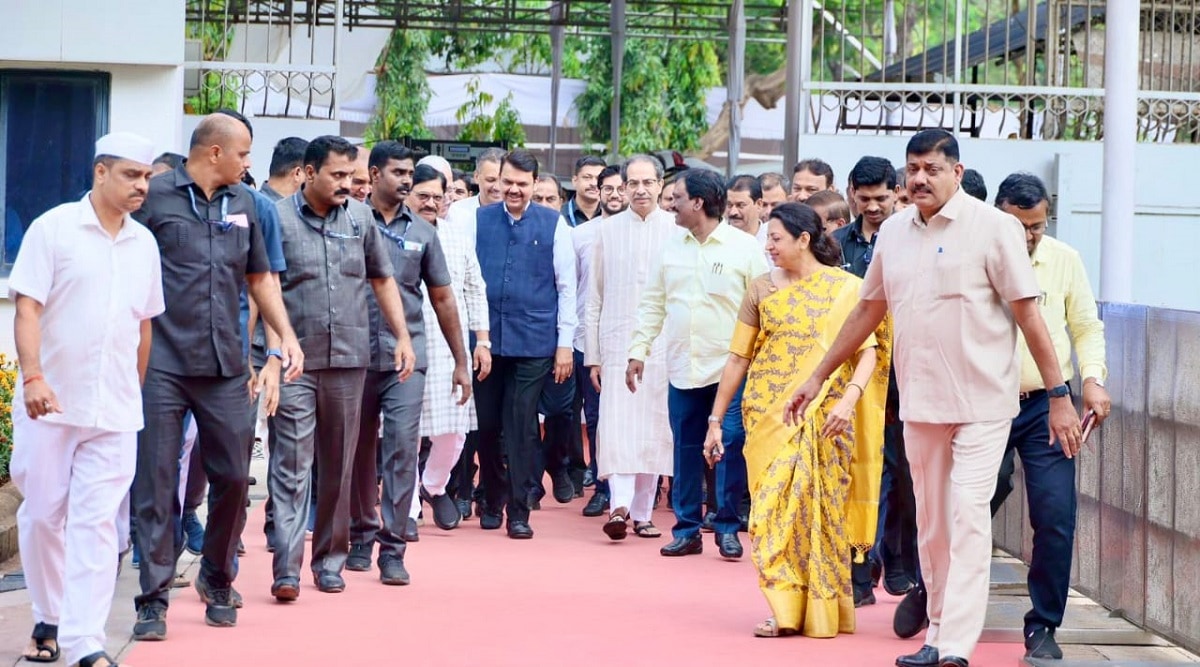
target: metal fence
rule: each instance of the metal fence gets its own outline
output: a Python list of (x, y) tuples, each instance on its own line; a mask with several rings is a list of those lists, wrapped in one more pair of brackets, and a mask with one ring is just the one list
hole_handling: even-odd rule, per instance
[[(810, 132), (859, 134), (902, 133), (929, 127), (955, 128), (974, 137), (1052, 140), (1101, 140), (1104, 108), (1104, 56), (1105, 0), (886, 0), (880, 4), (846, 0), (814, 0), (812, 81), (805, 84), (809, 94)], [(1142, 2), (1139, 135), (1143, 141), (1193, 143), (1200, 140), (1200, 0), (1155, 0)]]
[[(338, 43), (344, 18), (343, 0), (305, 2), (257, 0), (186, 0), (185, 85), (185, 109), (188, 113), (203, 114), (225, 107), (260, 116), (280, 116), (317, 119), (336, 119)], [(329, 27), (327, 44), (318, 39), (318, 27)]]
[[(1072, 585), (1141, 626), (1174, 640), (1193, 651), (1200, 651), (1200, 589), (1194, 584), (1200, 575), (1200, 345), (1200, 313), (1126, 305), (1103, 304), (1101, 313), (1106, 329), (1109, 376), (1106, 384), (1115, 405), (1111, 416), (1078, 458), (1078, 515)], [(1028, 561), (1032, 551), (1023, 483), (1018, 477), (1015, 490), (994, 521), (994, 538), (1000, 547)]]

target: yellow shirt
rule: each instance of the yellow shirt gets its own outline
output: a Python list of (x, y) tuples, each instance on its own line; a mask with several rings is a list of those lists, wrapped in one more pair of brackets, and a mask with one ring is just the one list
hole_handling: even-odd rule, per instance
[[(1081, 376), (1084, 380), (1090, 377), (1103, 381), (1106, 377), (1104, 325), (1098, 316), (1097, 306), (1079, 253), (1068, 245), (1047, 235), (1040, 241), (1031, 258), (1037, 282), (1041, 291), (1038, 302), (1061, 366), (1064, 381), (1075, 377), (1071, 359), (1072, 346), (1077, 357)], [(1022, 335), (1018, 347), (1021, 360), (1021, 392), (1044, 389), (1044, 383)]]
[(769, 270), (758, 241), (754, 237), (726, 224), (719, 224), (702, 244), (690, 232), (673, 236), (666, 242), (663, 253), (654, 269), (638, 307), (638, 324), (633, 334), (629, 352), (629, 359), (642, 361), (648, 356), (652, 342), (661, 334), (666, 336), (668, 375), (670, 384), (680, 389), (694, 389), (718, 383), (726, 360), (739, 309), (751, 281)]

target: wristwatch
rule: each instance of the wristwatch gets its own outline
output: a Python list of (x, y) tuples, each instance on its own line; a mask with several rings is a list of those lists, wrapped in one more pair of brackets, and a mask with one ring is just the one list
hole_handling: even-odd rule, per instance
[(1070, 389), (1066, 384), (1062, 384), (1047, 391), (1049, 398), (1055, 398), (1070, 397)]
[(282, 351), (277, 348), (271, 348), (266, 351), (266, 356), (268, 359), (272, 357), (278, 358), (282, 362), (283, 358)]
[(490, 340), (479, 340), (475, 343), (477, 347), (482, 347), (489, 350), (492, 348), (492, 344)]

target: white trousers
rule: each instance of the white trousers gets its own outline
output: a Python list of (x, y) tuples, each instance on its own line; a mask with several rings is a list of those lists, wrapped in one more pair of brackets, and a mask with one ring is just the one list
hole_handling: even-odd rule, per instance
[(924, 643), (938, 648), (940, 655), (970, 659), (984, 626), (990, 587), (990, 564), (992, 548), (990, 501), (994, 493), (1000, 463), (1007, 443), (1011, 420), (963, 424), (932, 424), (905, 422), (904, 427), (905, 446), (911, 470), (915, 496), (919, 557), (928, 599), (929, 625)]
[[(424, 474), (420, 476), (420, 486), (424, 486), (428, 493), (435, 496), (444, 494), (453, 468), (457, 462), (465, 444), (466, 434), (453, 433), (430, 436), (431, 448), (425, 464)], [(413, 501), (410, 513), (410, 518), (416, 519), (421, 510), (421, 501), (418, 485), (417, 490), (413, 495)]]
[(654, 495), (657, 487), (657, 479), (658, 475), (642, 473), (614, 473), (607, 477), (610, 494), (610, 507), (614, 510), (624, 507), (628, 510), (630, 518), (636, 522), (651, 521)]
[(130, 488), (136, 467), (136, 432), (120, 433), (31, 420), (20, 405), (14, 412), (14, 449), (11, 464), (12, 478), (25, 498), (17, 513), (19, 546), (35, 622), (59, 625), (58, 640), (67, 665), (105, 648), (105, 626), (111, 607), (118, 563), (118, 522), (128, 526), (128, 516), (118, 517), (119, 509)]

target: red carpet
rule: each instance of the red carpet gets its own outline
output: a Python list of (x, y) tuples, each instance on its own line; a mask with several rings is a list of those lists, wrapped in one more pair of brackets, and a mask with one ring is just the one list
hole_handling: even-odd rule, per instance
[[(137, 643), (122, 661), (137, 666), (375, 665), (529, 667), (605, 664), (634, 665), (893, 665), (896, 655), (920, 648), (920, 639), (899, 640), (891, 633), (891, 616), (897, 601), (879, 590), (880, 604), (859, 611), (858, 633), (824, 641), (799, 637), (761, 639), (751, 636), (752, 627), (770, 614), (758, 590), (751, 562), (724, 562), (707, 534), (704, 555), (672, 559), (660, 557), (657, 550), (670, 538), (644, 539), (631, 535), (623, 542), (610, 542), (600, 530), (602, 520), (581, 517), (582, 500), (559, 506), (548, 496), (530, 521), (537, 535), (530, 541), (513, 541), (499, 531), (482, 531), (474, 518), (450, 533), (427, 524), (405, 558), (414, 583), (407, 587), (383, 587), (375, 569), (368, 573), (346, 572), (347, 590), (341, 594), (321, 594), (312, 585), (306, 563), (300, 600), (284, 606), (270, 598), (271, 570), (261, 529), (261, 507), (251, 515), (245, 538), (248, 550), (236, 586), (246, 599), (236, 629), (205, 627), (202, 606), (191, 588), (173, 598), (168, 618), (169, 639), (163, 643)], [(982, 644), (971, 661), (974, 667), (1009, 667), (1023, 654), (1020, 644)], [(669, 511), (658, 511), (655, 522), (666, 532), (673, 520)]]

